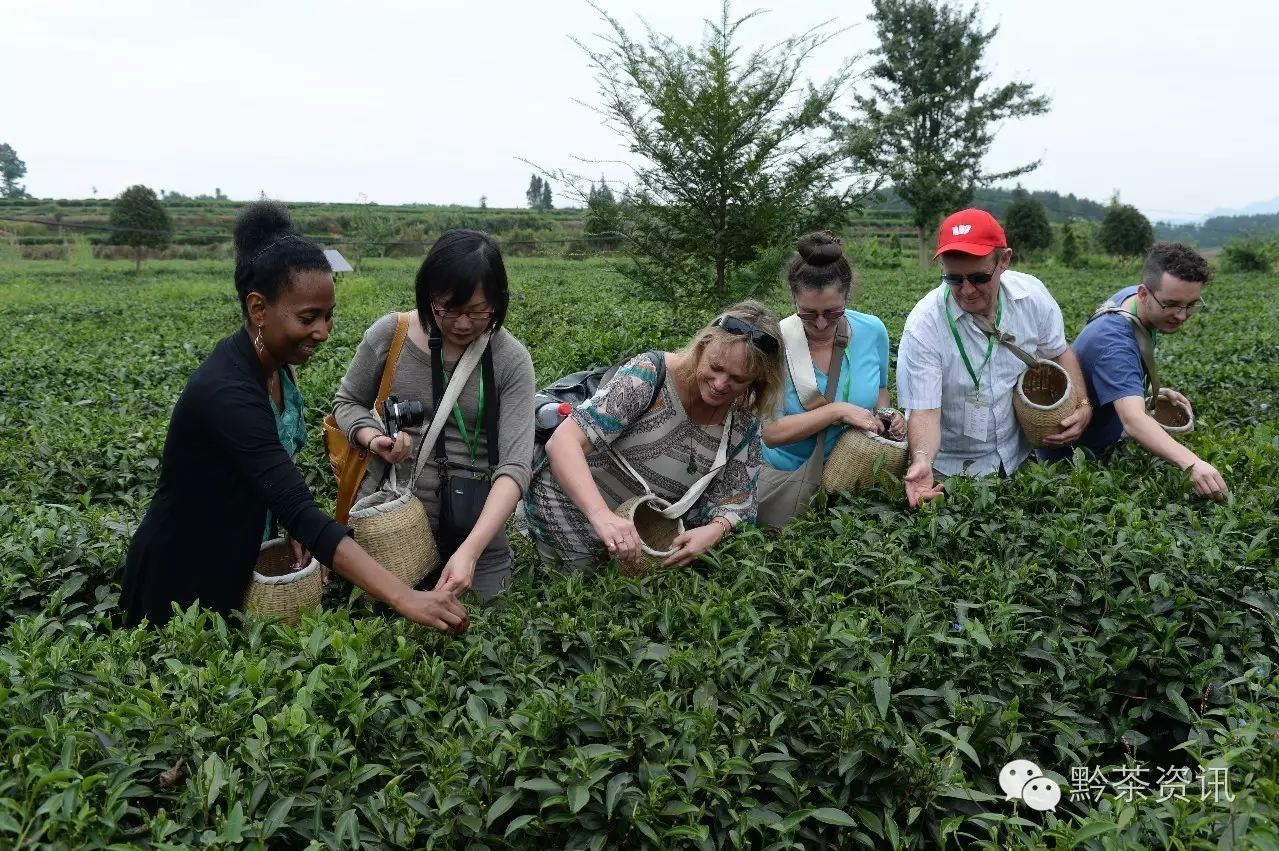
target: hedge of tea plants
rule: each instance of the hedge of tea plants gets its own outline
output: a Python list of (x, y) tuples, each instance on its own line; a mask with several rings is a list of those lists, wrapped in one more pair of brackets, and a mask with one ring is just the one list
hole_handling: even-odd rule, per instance
[[(495, 848), (1279, 848), (1279, 717), (1278, 447), (1273, 406), (1279, 397), (1279, 318), (1270, 277), (1226, 275), (1209, 285), (1211, 309), (1159, 344), (1165, 380), (1195, 400), (1199, 425), (1189, 444), (1221, 470), (1233, 489), (1229, 503), (1208, 505), (1192, 497), (1182, 472), (1130, 451), (1108, 465), (1033, 465), (1008, 479), (954, 480), (940, 503), (909, 513), (899, 483), (821, 502), (780, 536), (748, 529), (695, 567), (632, 582), (607, 565), (588, 577), (549, 573), (517, 535), (517, 581), (498, 606), (472, 609), (469, 632), (450, 638), (379, 614), (335, 580), (323, 611), (294, 626), (229, 621), (192, 608), (158, 630), (112, 628), (124, 551), (154, 489), (168, 413), (188, 374), (239, 318), (226, 264), (159, 263), (136, 278), (129, 264), (0, 265), (0, 848)], [(706, 318), (637, 298), (603, 264), (513, 261), (510, 328), (531, 348), (541, 381), (651, 347), (675, 347)], [(331, 341), (301, 375), (312, 439), (300, 463), (325, 502), (333, 491), (318, 439), (320, 418), (364, 328), (382, 312), (411, 305), (412, 263), (388, 262), (338, 284), (339, 322)], [(934, 280), (922, 270), (868, 272), (857, 306), (884, 318), (895, 340), (908, 309)], [(1095, 305), (1133, 276), (1119, 267), (1111, 273), (1039, 270), (1062, 304), (1071, 337)], [(1064, 787), (1055, 812), (1004, 799), (996, 775), (1013, 758), (1031, 759)]]

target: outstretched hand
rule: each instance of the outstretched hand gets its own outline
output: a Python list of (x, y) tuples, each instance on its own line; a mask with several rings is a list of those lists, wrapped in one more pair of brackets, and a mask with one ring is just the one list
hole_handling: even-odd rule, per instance
[(931, 465), (925, 458), (917, 457), (908, 470), (903, 480), (905, 484), (908, 503), (911, 508), (915, 508), (943, 494), (943, 487), (934, 481), (934, 477)]

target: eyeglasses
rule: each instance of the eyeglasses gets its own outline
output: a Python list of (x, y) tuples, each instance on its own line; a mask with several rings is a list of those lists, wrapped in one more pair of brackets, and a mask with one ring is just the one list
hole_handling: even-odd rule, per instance
[(1154, 293), (1147, 289), (1147, 293), (1159, 306), (1162, 309), (1175, 312), (1184, 311), (1189, 315), (1207, 306), (1201, 298), (1187, 304), (1171, 302), (1167, 303), (1161, 301)]
[(940, 277), (942, 282), (953, 287), (961, 287), (966, 281), (975, 286), (979, 286), (989, 283), (994, 277), (994, 272), (980, 272), (967, 275), (959, 274), (944, 274)]
[(459, 318), (463, 314), (467, 315), (471, 320), (479, 322), (488, 320), (494, 315), (495, 311), (491, 308), (482, 310), (461, 310), (445, 309), (436, 304), (432, 303), (431, 308), (436, 317), (451, 320)]
[(824, 311), (820, 311), (797, 309), (795, 314), (804, 322), (814, 322), (820, 317), (824, 319), (829, 323), (835, 323), (844, 316), (844, 308), (838, 308)]
[(779, 342), (773, 335), (735, 316), (726, 314), (719, 317), (711, 323), (713, 327), (719, 327), (732, 335), (748, 337), (751, 343), (764, 353), (768, 355), (776, 355), (779, 350)]

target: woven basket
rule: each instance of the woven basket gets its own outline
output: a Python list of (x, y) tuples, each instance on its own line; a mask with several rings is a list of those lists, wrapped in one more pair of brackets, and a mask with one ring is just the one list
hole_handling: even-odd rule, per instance
[(1042, 447), (1045, 436), (1061, 432), (1061, 422), (1076, 410), (1078, 403), (1070, 376), (1063, 367), (1051, 361), (1039, 360), (1035, 366), (1027, 369), (1019, 378), (1013, 393), (1013, 406), (1018, 421), (1027, 439), (1033, 447)]
[(880, 464), (880, 470), (889, 472), (900, 478), (905, 474), (908, 458), (908, 445), (906, 441), (896, 441), (868, 431), (850, 428), (842, 432), (823, 468), (822, 485), (827, 492), (853, 491), (875, 485), (876, 464)]
[[(1178, 437), (1193, 432), (1195, 423), (1193, 411), (1167, 397), (1161, 395), (1157, 401), (1151, 415), (1170, 436)], [(1147, 406), (1150, 400), (1147, 396)]]
[(323, 587), (319, 563), (313, 558), (307, 566), (299, 570), (292, 571), (292, 554), (285, 538), (276, 538), (262, 543), (251, 582), (246, 592), (242, 608), (245, 613), (254, 617), (278, 619), (287, 623), (296, 623), (301, 609), (316, 609), (320, 607)]
[(360, 546), (385, 568), (411, 587), (416, 587), (427, 574), (439, 567), (439, 554), (424, 505), (412, 492), (398, 493), (392, 490), (380, 490), (357, 501), (350, 511), (348, 521)]
[(620, 563), (620, 574), (629, 577), (639, 577), (664, 568), (662, 562), (676, 550), (671, 546), (675, 538), (684, 532), (682, 519), (669, 519), (660, 514), (660, 510), (668, 507), (670, 503), (654, 495), (644, 495), (626, 500), (614, 510), (617, 515), (634, 523), (639, 537), (643, 556), (633, 561)]

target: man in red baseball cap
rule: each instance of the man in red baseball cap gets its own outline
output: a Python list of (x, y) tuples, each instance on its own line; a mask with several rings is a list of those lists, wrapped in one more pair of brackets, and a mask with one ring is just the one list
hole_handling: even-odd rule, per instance
[[(988, 329), (1013, 337), (1017, 346), (1040, 358), (1056, 361), (1067, 371), (1077, 389), (1084, 386), (1080, 364), (1066, 342), (1060, 308), (1039, 279), (1009, 269), (1011, 255), (1003, 229), (995, 218), (981, 209), (967, 209), (948, 216), (939, 226), (936, 255), (942, 266), (941, 286), (923, 297), (908, 316), (900, 343), (897, 371), (899, 405), (909, 410), (909, 442), (913, 455), (905, 479), (909, 504), (915, 506), (941, 493), (934, 475), (1011, 473), (1025, 461), (1032, 448), (1019, 427), (1012, 406), (1012, 392), (1026, 365), (987, 334)], [(1048, 446), (1062, 447), (1074, 444), (1087, 426), (1092, 414), (1086, 403), (1063, 421), (1060, 432), (1045, 439)]]

